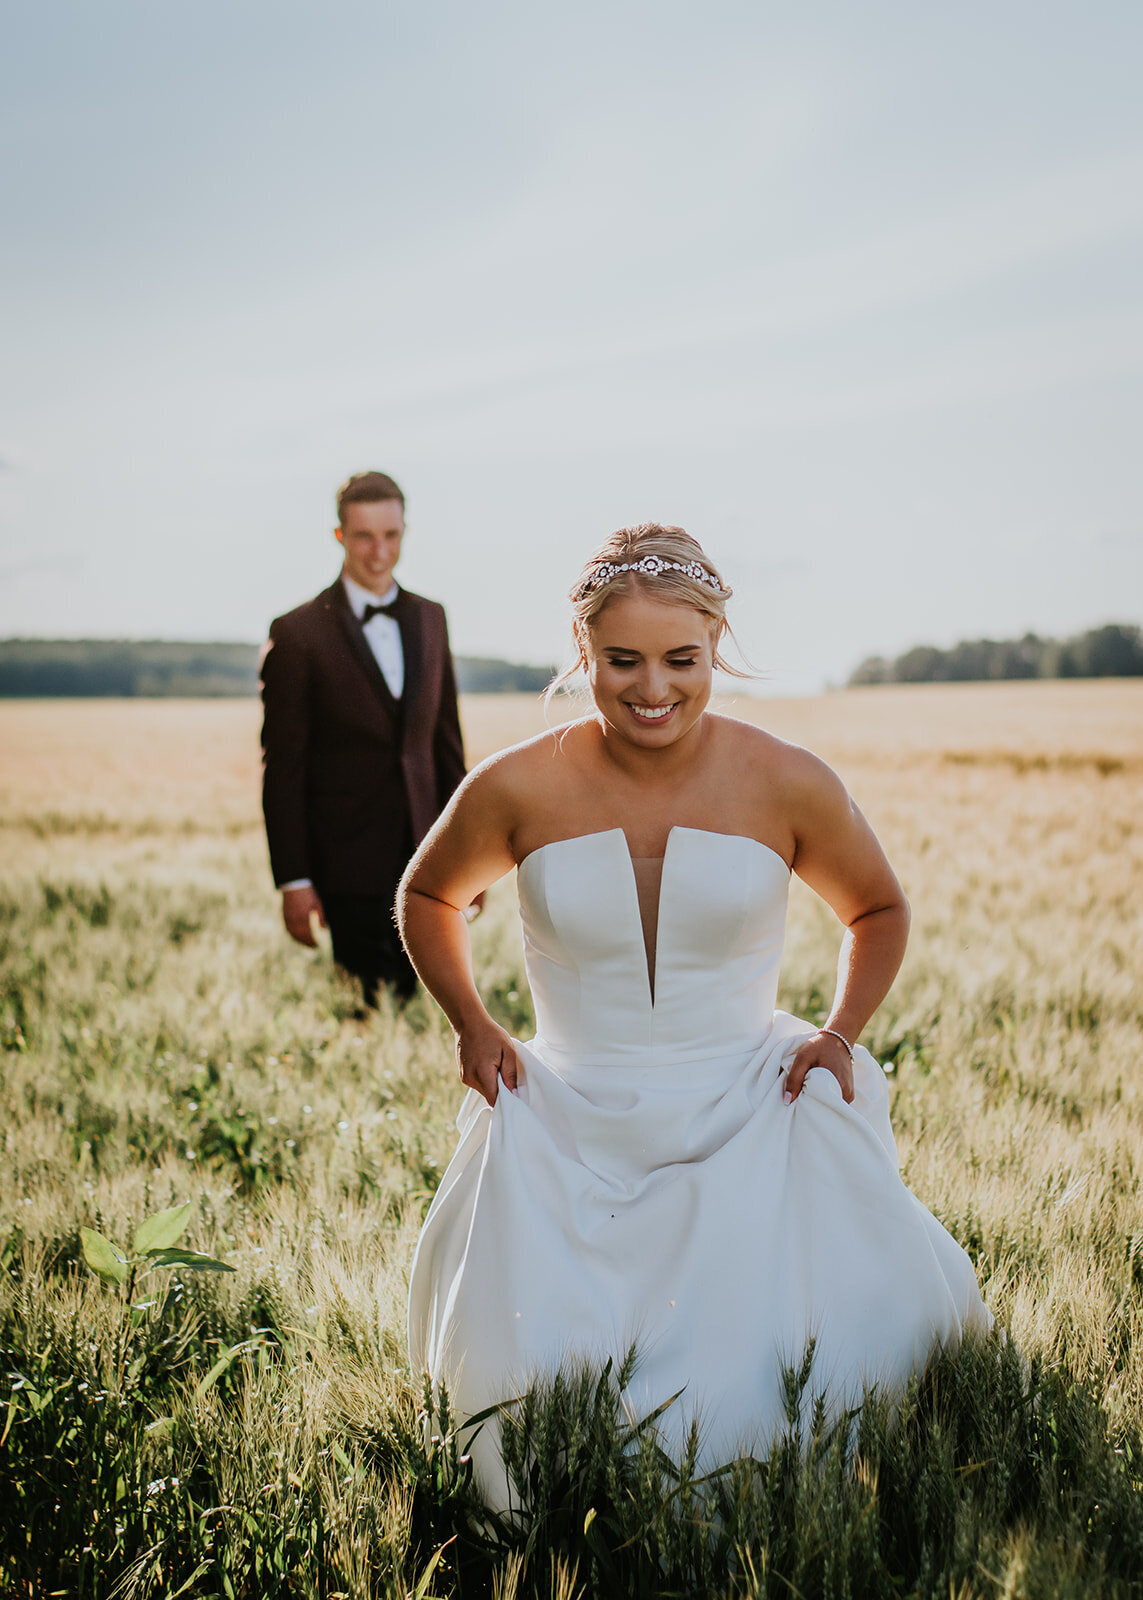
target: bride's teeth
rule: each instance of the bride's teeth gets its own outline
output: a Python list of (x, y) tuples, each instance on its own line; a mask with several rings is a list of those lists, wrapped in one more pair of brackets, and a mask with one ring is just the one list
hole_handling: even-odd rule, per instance
[(646, 708), (631, 706), (633, 713), (640, 718), (657, 720), (667, 715), (675, 707), (669, 706), (658, 708)]

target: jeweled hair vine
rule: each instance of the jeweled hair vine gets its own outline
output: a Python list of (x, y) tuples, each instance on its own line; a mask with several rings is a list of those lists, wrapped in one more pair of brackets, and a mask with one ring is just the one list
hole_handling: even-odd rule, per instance
[(618, 563), (609, 561), (602, 562), (585, 576), (571, 595), (573, 601), (581, 599), (593, 590), (606, 586), (623, 573), (629, 572), (655, 578), (669, 571), (679, 571), (695, 581), (704, 583), (718, 593), (728, 593), (718, 576), (697, 560), (683, 562), (669, 561), (651, 553), (637, 560)]

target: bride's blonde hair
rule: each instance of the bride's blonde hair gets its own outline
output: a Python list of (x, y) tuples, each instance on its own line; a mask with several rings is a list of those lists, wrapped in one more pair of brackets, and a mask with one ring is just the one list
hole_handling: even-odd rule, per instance
[(715, 641), (714, 666), (732, 676), (745, 677), (752, 675), (729, 664), (717, 648), (724, 634), (731, 633), (724, 612), (732, 591), (696, 540), (680, 527), (646, 523), (614, 531), (590, 554), (569, 594), (573, 610), (573, 634), (578, 658), (553, 679), (544, 694), (545, 703), (576, 676), (585, 663), (585, 641), (593, 623), (610, 601), (637, 593), (668, 603), (690, 606), (709, 620)]

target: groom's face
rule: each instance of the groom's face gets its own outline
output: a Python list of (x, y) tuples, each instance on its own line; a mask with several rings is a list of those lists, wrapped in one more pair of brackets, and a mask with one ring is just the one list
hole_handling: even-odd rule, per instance
[(405, 529), (402, 501), (395, 499), (351, 503), (346, 506), (342, 523), (334, 533), (344, 549), (344, 573), (364, 589), (379, 596), (387, 592), (393, 581), (393, 570), (399, 558)]

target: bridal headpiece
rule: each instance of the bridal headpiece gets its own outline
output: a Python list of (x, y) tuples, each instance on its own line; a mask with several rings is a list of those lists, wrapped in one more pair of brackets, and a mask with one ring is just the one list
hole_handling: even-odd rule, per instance
[(632, 572), (651, 577), (657, 577), (666, 571), (677, 571), (696, 581), (703, 583), (718, 593), (726, 592), (721, 581), (698, 561), (680, 562), (672, 561), (650, 553), (636, 561), (619, 563), (602, 562), (587, 575), (573, 594), (573, 600), (581, 598), (595, 590), (605, 586), (623, 573)]

